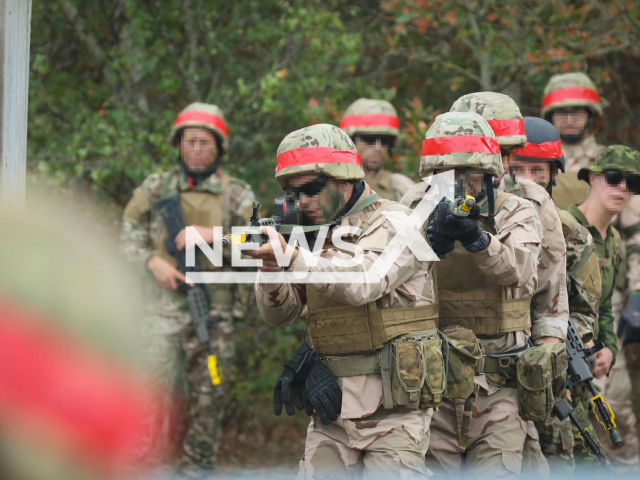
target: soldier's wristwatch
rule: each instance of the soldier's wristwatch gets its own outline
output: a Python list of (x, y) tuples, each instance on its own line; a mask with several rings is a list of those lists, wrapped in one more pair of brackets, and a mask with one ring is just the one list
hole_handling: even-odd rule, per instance
[(488, 243), (489, 239), (487, 235), (483, 232), (480, 238), (476, 241), (472, 243), (464, 245), (463, 246), (466, 250), (472, 253), (476, 253), (481, 251), (485, 249)]

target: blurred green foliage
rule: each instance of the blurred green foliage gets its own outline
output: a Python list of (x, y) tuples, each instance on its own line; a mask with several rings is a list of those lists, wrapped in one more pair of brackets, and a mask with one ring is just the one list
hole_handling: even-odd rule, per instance
[[(108, 201), (117, 216), (133, 190), (149, 173), (173, 166), (177, 155), (166, 139), (177, 113), (191, 101), (217, 103), (225, 112), (231, 135), (230, 153), (222, 159), (225, 170), (250, 182), (265, 206), (280, 192), (273, 176), (276, 146), (288, 132), (316, 122), (338, 123), (344, 109), (359, 96), (391, 100), (400, 113), (402, 132), (390, 167), (416, 178), (423, 136), (434, 116), (446, 110), (459, 95), (480, 90), (500, 90), (513, 96), (527, 115), (537, 115), (545, 82), (552, 73), (581, 70), (592, 76), (610, 106), (600, 132), (601, 141), (640, 145), (640, 6), (636, 0), (602, 2), (566, 0), (508, 2), (503, 0), (321, 0), (250, 0), (239, 2), (212, 0), (55, 0), (33, 2), (29, 112), (29, 170), (64, 189), (71, 184), (86, 187)], [(258, 320), (255, 312), (239, 332), (238, 382), (233, 393), (235, 421), (276, 422), (269, 409), (271, 389), (284, 361), (301, 341), (304, 324), (275, 331)]]

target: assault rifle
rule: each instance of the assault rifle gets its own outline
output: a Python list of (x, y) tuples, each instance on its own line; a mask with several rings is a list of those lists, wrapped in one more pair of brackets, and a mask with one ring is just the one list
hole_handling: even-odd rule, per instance
[(234, 245), (246, 243), (255, 243), (259, 246), (269, 241), (269, 236), (262, 233), (262, 227), (268, 226), (273, 228), (281, 234), (287, 241), (295, 226), (305, 234), (308, 244), (310, 244), (313, 239), (321, 228), (327, 227), (327, 225), (300, 225), (300, 212), (296, 210), (295, 196), (291, 194), (285, 194), (275, 199), (274, 216), (266, 218), (259, 218), (259, 214), (260, 202), (254, 202), (250, 219), (250, 226), (245, 229), (242, 233), (226, 235), (222, 240), (222, 247), (228, 247)]
[[(218, 365), (218, 358), (212, 350), (208, 328), (217, 322), (209, 317), (210, 303), (207, 293), (200, 285), (190, 286), (184, 283), (180, 282), (178, 287), (180, 291), (186, 293), (189, 312), (194, 325), (199, 342), (207, 346), (208, 357), (207, 361), (212, 383), (222, 395), (223, 389), (221, 374)], [(178, 250), (175, 241), (176, 236), (185, 228), (185, 221), (178, 194), (174, 194), (156, 201), (154, 205), (162, 217), (167, 231), (168, 236), (164, 241), (165, 249), (177, 259), (178, 269), (184, 275), (197, 269), (194, 267), (186, 267), (186, 249)]]
[(616, 429), (615, 416), (610, 406), (598, 392), (593, 382), (593, 376), (588, 363), (588, 358), (604, 348), (604, 344), (598, 341), (593, 347), (586, 349), (580, 336), (572, 320), (570, 318), (568, 327), (566, 343), (570, 377), (567, 387), (569, 389), (580, 383), (584, 383), (592, 395), (591, 401), (593, 405), (593, 411), (597, 419), (609, 433), (612, 443), (616, 446), (620, 446), (622, 442), (621, 438)]
[[(566, 342), (569, 371), (569, 381), (566, 388), (570, 390), (574, 386), (584, 382), (592, 395), (591, 401), (593, 406), (593, 411), (597, 419), (609, 433), (611, 440), (615, 446), (619, 446), (623, 443), (616, 429), (615, 416), (610, 406), (597, 391), (593, 381), (593, 376), (588, 363), (588, 358), (603, 348), (602, 342), (598, 342), (591, 348), (585, 347), (572, 319), (569, 319)], [(604, 466), (613, 471), (613, 467), (607, 459), (595, 437), (588, 429), (584, 428), (573, 413), (573, 409), (568, 400), (564, 399), (555, 405), (554, 410), (559, 419), (563, 420), (568, 416), (578, 430), (586, 445)]]

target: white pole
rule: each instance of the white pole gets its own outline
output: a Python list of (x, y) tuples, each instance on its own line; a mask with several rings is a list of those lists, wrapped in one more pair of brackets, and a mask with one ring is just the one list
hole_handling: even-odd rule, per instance
[(29, 59), (31, 11), (32, 0), (0, 0), (0, 204), (8, 205), (20, 208), (24, 205), (26, 166)]

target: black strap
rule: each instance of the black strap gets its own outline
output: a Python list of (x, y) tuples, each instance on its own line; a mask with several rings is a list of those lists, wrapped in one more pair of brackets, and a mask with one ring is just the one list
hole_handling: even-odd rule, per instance
[(494, 192), (493, 188), (492, 175), (488, 173), (484, 174), (485, 183), (485, 187), (488, 203), (488, 214), (487, 223), (491, 225), (495, 223), (494, 217), (495, 211), (495, 203)]

